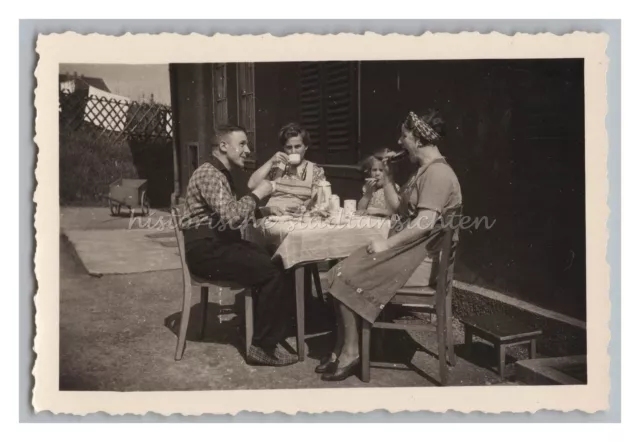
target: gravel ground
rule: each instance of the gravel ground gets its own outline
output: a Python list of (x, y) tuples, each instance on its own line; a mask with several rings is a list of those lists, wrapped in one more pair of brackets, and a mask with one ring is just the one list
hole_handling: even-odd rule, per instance
[[(176, 362), (174, 356), (181, 301), (181, 271), (168, 271), (97, 277), (89, 276), (77, 258), (71, 245), (61, 236), (60, 367), (60, 390), (140, 391), (313, 388), (434, 386), (438, 384), (437, 358), (423, 350), (436, 351), (435, 335), (388, 331), (381, 354), (374, 351), (370, 384), (362, 383), (356, 375), (340, 383), (324, 383), (313, 370), (319, 359), (332, 346), (331, 311), (320, 302), (307, 302), (307, 357), (305, 361), (288, 367), (253, 367), (246, 364), (243, 357), (239, 318), (234, 313), (235, 299), (210, 299), (208, 324), (204, 341), (196, 340), (199, 304), (193, 306), (186, 350), (182, 361)], [(457, 344), (458, 362), (451, 370), (450, 385), (486, 385), (505, 384), (487, 367), (494, 359), (494, 353), (488, 345), (476, 341), (470, 352)], [(396, 364), (395, 368), (376, 368), (377, 361)], [(463, 343), (460, 327), (456, 324), (455, 334), (456, 342)], [(520, 349), (514, 349), (512, 356), (521, 357)], [(290, 337), (290, 344), (295, 348), (295, 340)]]

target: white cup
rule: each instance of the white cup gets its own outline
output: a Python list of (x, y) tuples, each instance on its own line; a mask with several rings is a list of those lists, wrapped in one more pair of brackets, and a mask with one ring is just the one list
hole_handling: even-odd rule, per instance
[(357, 204), (356, 200), (345, 200), (344, 203), (344, 211), (346, 215), (352, 215), (356, 212), (357, 208)]
[(340, 198), (338, 195), (334, 194), (331, 195), (330, 204), (330, 210), (336, 212), (340, 209)]
[(294, 154), (289, 154), (288, 157), (289, 164), (293, 165), (297, 165), (300, 164), (301, 160), (301, 158), (300, 154), (292, 153)]
[(342, 224), (344, 221), (344, 209), (340, 208), (339, 208), (335, 211), (331, 212), (330, 219), (332, 223), (337, 224)]

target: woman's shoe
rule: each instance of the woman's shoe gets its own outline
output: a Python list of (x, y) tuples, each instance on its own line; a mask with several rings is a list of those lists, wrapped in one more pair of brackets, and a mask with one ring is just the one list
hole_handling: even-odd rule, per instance
[(341, 381), (346, 379), (355, 373), (360, 366), (360, 356), (353, 361), (349, 364), (343, 367), (339, 367), (339, 361), (336, 361), (336, 370), (332, 373), (325, 372), (322, 376), (321, 379), (325, 381)]
[(334, 373), (337, 367), (338, 363), (337, 359), (332, 361), (331, 356), (327, 356), (321, 360), (319, 365), (315, 368), (315, 372), (318, 373)]

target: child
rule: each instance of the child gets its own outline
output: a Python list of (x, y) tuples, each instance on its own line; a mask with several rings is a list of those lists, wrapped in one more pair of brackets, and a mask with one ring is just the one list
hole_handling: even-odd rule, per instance
[[(379, 216), (392, 216), (392, 211), (387, 203), (383, 186), (384, 182), (384, 165), (380, 158), (384, 157), (386, 150), (375, 153), (364, 160), (361, 167), (366, 176), (363, 188), (363, 195), (359, 202), (357, 207), (358, 213)], [(396, 192), (399, 192), (399, 187), (396, 183)]]

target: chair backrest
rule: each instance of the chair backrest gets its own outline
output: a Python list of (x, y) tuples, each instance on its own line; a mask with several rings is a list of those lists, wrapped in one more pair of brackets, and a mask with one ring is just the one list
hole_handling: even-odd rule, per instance
[(457, 245), (458, 241), (453, 241), (454, 235), (459, 231), (460, 219), (462, 215), (462, 205), (449, 210), (443, 214), (443, 230), (444, 234), (441, 245), (438, 268), (437, 285), (437, 296), (445, 297), (451, 295), (453, 279), (453, 273), (456, 255)]
[(184, 233), (181, 224), (181, 218), (179, 210), (175, 206), (171, 208), (171, 215), (179, 251), (182, 269), (183, 277), (183, 281), (186, 287), (191, 285), (191, 277), (186, 260), (185, 250)]

